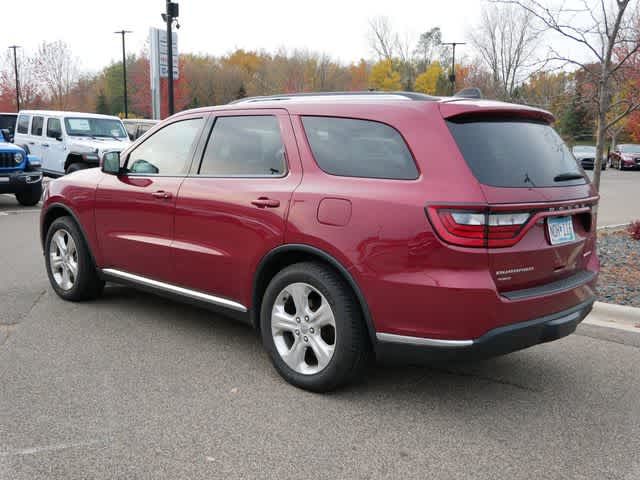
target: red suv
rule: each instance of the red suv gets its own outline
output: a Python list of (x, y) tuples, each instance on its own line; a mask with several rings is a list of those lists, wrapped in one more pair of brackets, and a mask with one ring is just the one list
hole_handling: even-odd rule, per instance
[(40, 230), (52, 289), (63, 299), (75, 301), (97, 297), (107, 281), (125, 283), (223, 311), (256, 327), (277, 371), (292, 384), (315, 392), (333, 389), (360, 375), (371, 356), (390, 358), (412, 356), (451, 360), (509, 352), (569, 335), (591, 310), (599, 264), (596, 254), (596, 217), (598, 196), (566, 146), (551, 126), (552, 114), (539, 109), (490, 101), (434, 97), (407, 93), (385, 93), (292, 95), (252, 98), (233, 104), (181, 112), (162, 122), (121, 153), (105, 153), (101, 168), (81, 171), (51, 182), (44, 196)]

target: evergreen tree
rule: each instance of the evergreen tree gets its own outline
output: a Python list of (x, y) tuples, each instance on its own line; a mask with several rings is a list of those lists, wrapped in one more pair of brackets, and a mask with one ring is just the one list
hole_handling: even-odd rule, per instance
[(561, 133), (564, 137), (572, 140), (583, 139), (587, 137), (593, 133), (588, 120), (588, 111), (578, 89), (578, 91), (576, 91), (560, 116), (559, 129)]
[(103, 114), (109, 114), (109, 107), (107, 103), (107, 99), (105, 94), (103, 90), (100, 90), (96, 100), (96, 108), (95, 106), (96, 113)]

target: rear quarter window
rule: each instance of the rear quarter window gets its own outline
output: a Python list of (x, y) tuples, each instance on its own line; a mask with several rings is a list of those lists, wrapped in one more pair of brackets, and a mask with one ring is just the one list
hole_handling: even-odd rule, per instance
[(380, 122), (364, 120), (333, 117), (303, 116), (302, 121), (314, 157), (319, 167), (328, 174), (340, 176), (405, 180), (415, 180), (418, 176), (418, 171), (413, 158), (402, 136), (393, 128)]
[[(572, 154), (561, 138), (550, 125), (544, 122), (517, 119), (489, 118), (482, 119), (470, 118), (447, 120), (447, 125), (468, 165), (479, 182), (486, 185), (500, 187), (544, 187), (567, 186), (585, 184), (587, 180)], [(556, 178), (562, 174), (575, 174), (581, 177), (577, 179), (560, 181)]]

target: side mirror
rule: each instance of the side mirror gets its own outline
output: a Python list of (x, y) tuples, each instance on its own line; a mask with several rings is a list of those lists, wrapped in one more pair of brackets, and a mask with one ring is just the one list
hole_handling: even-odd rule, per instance
[(109, 174), (116, 175), (120, 174), (121, 170), (120, 165), (120, 152), (115, 151), (105, 152), (102, 158), (101, 167), (102, 172)]
[(3, 140), (10, 143), (12, 140), (10, 131), (7, 129), (1, 129), (0, 131), (2, 135)]
[(60, 132), (56, 132), (56, 134), (54, 136), (55, 140), (60, 141), (60, 142), (63, 141), (62, 133)]

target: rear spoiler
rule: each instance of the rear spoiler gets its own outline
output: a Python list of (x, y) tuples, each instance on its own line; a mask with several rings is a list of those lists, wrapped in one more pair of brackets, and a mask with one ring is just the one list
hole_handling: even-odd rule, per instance
[(547, 123), (553, 123), (555, 119), (552, 113), (545, 110), (524, 105), (512, 104), (503, 102), (482, 100), (472, 100), (461, 97), (457, 98), (454, 97), (450, 100), (444, 101), (439, 104), (440, 111), (444, 119), (483, 117), (500, 117), (519, 118), (543, 121)]

